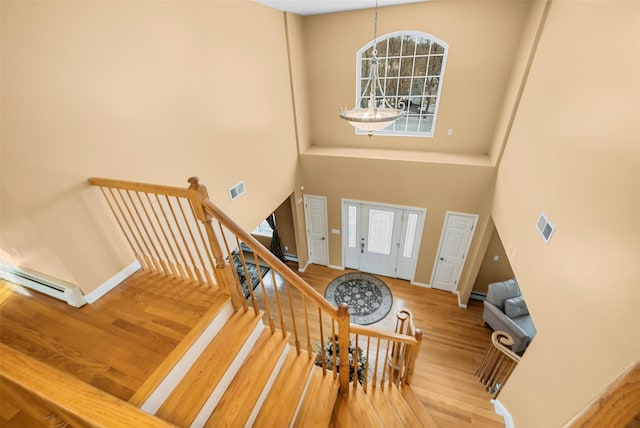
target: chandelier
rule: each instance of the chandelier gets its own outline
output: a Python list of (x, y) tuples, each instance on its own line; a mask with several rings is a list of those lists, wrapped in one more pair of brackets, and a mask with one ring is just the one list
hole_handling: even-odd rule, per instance
[[(368, 105), (367, 109), (356, 107), (350, 110), (342, 110), (340, 114), (341, 118), (347, 120), (353, 127), (367, 131), (368, 136), (371, 137), (374, 131), (382, 129), (388, 126), (396, 120), (403, 116), (404, 112), (393, 108), (387, 100), (382, 86), (379, 79), (379, 60), (377, 56), (377, 37), (378, 3), (376, 0), (374, 20), (374, 32), (371, 63), (368, 79), (365, 87), (362, 93), (366, 93), (369, 88)], [(376, 97), (376, 89), (380, 95)]]

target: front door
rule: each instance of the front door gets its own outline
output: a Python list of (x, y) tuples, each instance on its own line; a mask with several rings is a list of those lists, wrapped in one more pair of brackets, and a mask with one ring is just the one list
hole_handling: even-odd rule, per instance
[(328, 262), (327, 222), (326, 221), (326, 201), (325, 197), (304, 195), (305, 218), (306, 222), (308, 247), (309, 249), (309, 262), (326, 266)]
[(461, 273), (470, 244), (478, 215), (447, 212), (441, 238), (439, 250), (434, 269), (431, 285), (435, 288), (452, 292), (456, 290)]
[(362, 225), (359, 244), (361, 252), (360, 259), (360, 270), (363, 271), (386, 276), (395, 277), (396, 262), (398, 252), (400, 231), (402, 218), (402, 211), (394, 208), (364, 205), (361, 211), (361, 225)]
[(392, 206), (345, 201), (343, 205), (343, 229), (345, 233), (343, 245), (345, 267), (371, 273), (411, 280), (415, 271), (415, 267), (421, 238), (424, 216), (423, 210)]

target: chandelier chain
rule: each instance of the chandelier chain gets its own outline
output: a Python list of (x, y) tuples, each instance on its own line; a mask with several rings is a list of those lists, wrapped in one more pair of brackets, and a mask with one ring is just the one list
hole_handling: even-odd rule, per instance
[(374, 58), (377, 57), (377, 34), (378, 14), (378, 0), (376, 0), (375, 4), (374, 21), (374, 30), (373, 45), (373, 49), (372, 54)]

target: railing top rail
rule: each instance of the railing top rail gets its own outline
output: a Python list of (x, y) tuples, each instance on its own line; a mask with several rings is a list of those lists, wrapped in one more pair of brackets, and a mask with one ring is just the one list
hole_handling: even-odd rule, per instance
[(88, 178), (90, 184), (104, 187), (121, 189), (166, 195), (171, 196), (189, 198), (189, 193), (187, 188), (158, 185), (126, 181), (101, 178), (95, 177)]
[(242, 241), (246, 244), (262, 259), (273, 268), (289, 282), (293, 286), (302, 292), (316, 304), (330, 314), (335, 320), (337, 318), (338, 309), (330, 303), (319, 293), (305, 281), (301, 278), (280, 260), (276, 257), (254, 238), (239, 226), (229, 217), (214, 204), (210, 200), (204, 199), (203, 205), (207, 213), (217, 220)]
[(414, 345), (418, 344), (417, 339), (411, 336), (406, 335), (393, 332), (389, 332), (371, 328), (352, 323), (350, 326), (350, 333), (355, 334), (369, 336), (384, 339), (392, 340), (398, 342), (404, 343), (410, 345)]
[[(18, 388), (41, 400), (64, 420), (74, 426), (107, 426), (116, 428), (137, 426), (154, 427), (168, 427), (172, 425), (152, 416), (129, 404), (74, 377), (55, 369), (4, 344), (0, 344), (0, 377), (4, 380), (2, 388)], [(32, 405), (28, 402), (19, 404)]]
[(507, 347), (514, 344), (514, 341), (512, 337), (506, 333), (501, 331), (493, 331), (491, 338), (493, 346), (496, 348), (506, 356), (512, 360), (516, 362), (520, 361), (521, 357), (516, 354)]

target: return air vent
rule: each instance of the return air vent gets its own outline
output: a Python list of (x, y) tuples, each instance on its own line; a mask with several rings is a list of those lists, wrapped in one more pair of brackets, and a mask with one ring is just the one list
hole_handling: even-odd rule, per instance
[(233, 201), (245, 193), (245, 186), (244, 181), (241, 181), (229, 188), (229, 194), (232, 201)]
[(536, 227), (546, 244), (548, 244), (556, 228), (552, 224), (547, 217), (544, 212), (541, 212), (539, 218), (537, 222)]

